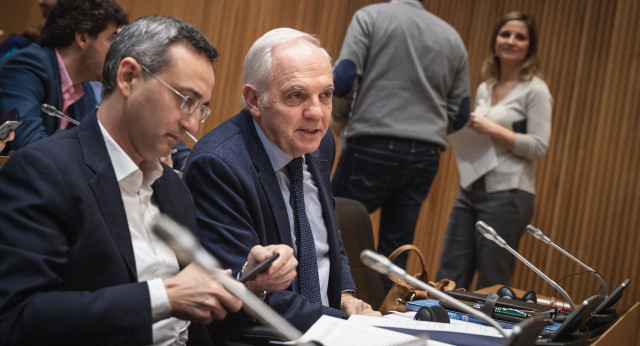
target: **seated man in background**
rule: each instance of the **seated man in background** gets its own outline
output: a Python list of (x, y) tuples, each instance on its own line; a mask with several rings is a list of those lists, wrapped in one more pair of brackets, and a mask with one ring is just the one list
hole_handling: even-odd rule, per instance
[[(206, 135), (194, 146), (186, 168), (184, 178), (194, 197), (198, 222), (198, 234), (204, 247), (219, 257), (224, 266), (232, 268), (234, 274), (248, 271), (267, 257), (253, 257), (249, 250), (256, 245), (278, 245), (272, 249), (283, 254), (275, 263), (295, 255), (299, 264), (296, 278), (291, 286), (287, 283), (290, 272), (270, 270), (245, 284), (248, 289), (263, 296), (267, 303), (300, 330), (305, 331), (323, 314), (346, 318), (350, 313), (380, 315), (367, 304), (352, 295), (355, 287), (336, 221), (334, 204), (329, 181), (335, 153), (334, 139), (328, 128), (331, 116), (333, 85), (330, 58), (314, 36), (292, 29), (282, 28), (270, 31), (256, 41), (250, 49), (244, 63), (244, 86), (242, 92), (245, 109)], [(250, 319), (239, 314), (213, 326), (225, 331), (250, 324)]]
[(128, 14), (113, 0), (60, 0), (51, 10), (41, 34), (41, 46), (33, 44), (11, 55), (0, 63), (0, 115), (16, 107), (22, 119), (22, 125), (16, 129), (16, 138), (7, 146), (11, 149), (17, 150), (30, 143), (49, 136), (59, 129), (67, 128), (68, 122), (47, 115), (41, 111), (41, 105), (46, 102), (66, 114), (79, 120), (95, 108), (96, 100), (93, 90), (86, 82), (100, 80), (106, 52), (121, 27), (128, 23)]
[[(181, 345), (188, 339), (192, 342), (210, 341), (203, 327), (189, 322), (205, 323), (224, 318), (228, 310), (237, 311), (242, 303), (195, 264), (180, 269), (174, 252), (151, 231), (152, 221), (159, 213), (165, 213), (195, 232), (196, 224), (195, 211), (191, 197), (178, 175), (165, 165), (160, 164), (158, 158), (167, 155), (187, 129), (195, 133), (199, 121), (211, 111), (208, 106), (214, 84), (213, 62), (218, 53), (197, 29), (177, 19), (155, 16), (141, 18), (125, 28), (108, 50), (104, 71), (104, 99), (99, 109), (87, 115), (81, 125), (68, 131), (62, 131), (18, 151), (0, 171), (0, 259), (0, 345), (170, 345)], [(269, 251), (257, 246), (251, 254), (257, 258)]]

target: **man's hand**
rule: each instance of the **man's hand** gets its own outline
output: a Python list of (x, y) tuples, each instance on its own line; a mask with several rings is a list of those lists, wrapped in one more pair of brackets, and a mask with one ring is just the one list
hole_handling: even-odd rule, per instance
[(249, 271), (259, 263), (270, 257), (274, 252), (278, 252), (280, 255), (270, 266), (267, 270), (245, 284), (253, 293), (259, 294), (264, 291), (269, 292), (284, 290), (289, 286), (296, 275), (296, 269), (298, 262), (293, 254), (293, 250), (290, 246), (279, 244), (277, 245), (270, 245), (265, 247), (258, 245), (254, 246), (250, 251), (245, 269), (245, 273)]
[[(163, 281), (168, 296), (171, 309), (172, 316), (185, 320), (193, 321), (199, 323), (207, 324), (214, 320), (220, 320), (226, 318), (227, 310), (235, 312), (239, 310), (242, 306), (242, 302), (230, 293), (208, 273), (195, 264), (190, 264), (174, 277)], [(231, 270), (221, 271), (220, 275), (231, 275)], [(242, 285), (238, 283), (238, 290), (244, 289)]]
[(14, 139), (15, 137), (15, 131), (13, 130), (11, 130), (7, 136), (7, 137), (1, 140), (0, 141), (0, 151), (2, 151), (5, 147), (7, 142), (8, 142)]
[(341, 299), (341, 310), (349, 315), (355, 314), (362, 315), (377, 316), (381, 316), (381, 313), (372, 309), (370, 305), (359, 299), (358, 299), (348, 292), (343, 292)]

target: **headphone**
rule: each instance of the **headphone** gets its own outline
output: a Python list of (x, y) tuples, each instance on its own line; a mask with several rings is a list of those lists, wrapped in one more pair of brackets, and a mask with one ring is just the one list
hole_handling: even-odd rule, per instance
[(498, 295), (502, 298), (510, 299), (519, 300), (531, 303), (537, 303), (537, 297), (535, 292), (531, 290), (526, 292), (520, 299), (511, 288), (506, 286), (502, 286), (497, 292)]
[(424, 321), (428, 321), (444, 323), (450, 323), (450, 319), (446, 310), (442, 306), (438, 305), (434, 305), (432, 306), (423, 306), (417, 311), (415, 315), (414, 320)]

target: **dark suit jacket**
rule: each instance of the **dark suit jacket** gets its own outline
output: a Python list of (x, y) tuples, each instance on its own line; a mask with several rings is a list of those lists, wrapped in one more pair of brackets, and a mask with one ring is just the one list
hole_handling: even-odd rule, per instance
[[(198, 234), (203, 245), (222, 262), (223, 267), (231, 268), (235, 275), (240, 271), (253, 245), (285, 244), (292, 245), (290, 225), (279, 185), (268, 157), (255, 129), (250, 113), (243, 111), (204, 136), (194, 147), (188, 161), (184, 179), (194, 198), (198, 223)], [(305, 332), (322, 314), (347, 317), (340, 309), (341, 291), (355, 288), (335, 217), (335, 208), (329, 181), (335, 153), (335, 144), (332, 134), (328, 131), (318, 150), (306, 155), (306, 161), (318, 189), (328, 234), (330, 263), (329, 298), (330, 308), (310, 303), (307, 299), (295, 292), (296, 288), (268, 294), (268, 304), (297, 327)], [(248, 319), (240, 316), (232, 316), (218, 325), (223, 330), (248, 324)]]
[[(17, 108), (22, 119), (22, 123), (16, 130), (16, 138), (10, 142), (6, 150), (17, 150), (28, 144), (51, 135), (59, 128), (60, 120), (40, 111), (41, 103), (47, 103), (61, 110), (62, 106), (62, 96), (60, 70), (54, 49), (47, 47), (41, 47), (36, 44), (32, 44), (27, 47), (16, 52), (0, 62), (0, 114), (4, 114), (13, 108)], [(96, 99), (92, 88), (89, 83), (83, 83), (84, 96), (72, 106), (75, 119), (82, 121), (83, 117), (95, 109), (96, 105)]]
[[(61, 131), (17, 152), (0, 171), (0, 290), (0, 345), (103, 344), (143, 345), (152, 343), (152, 322), (150, 300), (146, 283), (138, 283), (135, 259), (124, 207), (115, 174), (94, 112), (80, 126), (68, 131)], [(194, 205), (188, 191), (177, 175), (165, 165), (163, 175), (153, 185), (153, 197), (162, 211), (194, 231), (196, 226)]]

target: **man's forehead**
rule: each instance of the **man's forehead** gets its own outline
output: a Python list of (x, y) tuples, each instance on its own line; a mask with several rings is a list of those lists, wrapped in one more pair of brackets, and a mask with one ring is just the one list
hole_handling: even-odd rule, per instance
[(298, 37), (279, 44), (272, 48), (272, 57), (280, 57), (293, 56), (297, 57), (303, 55), (322, 54), (322, 49), (308, 39), (303, 37)]
[(273, 73), (277, 70), (282, 71), (288, 70), (293, 71), (300, 69), (316, 68), (317, 69), (328, 69), (330, 75), (331, 67), (329, 59), (324, 54), (321, 48), (318, 47), (307, 41), (307, 43), (303, 43), (284, 46), (284, 45), (275, 46), (271, 58), (272, 56), (271, 66)]

